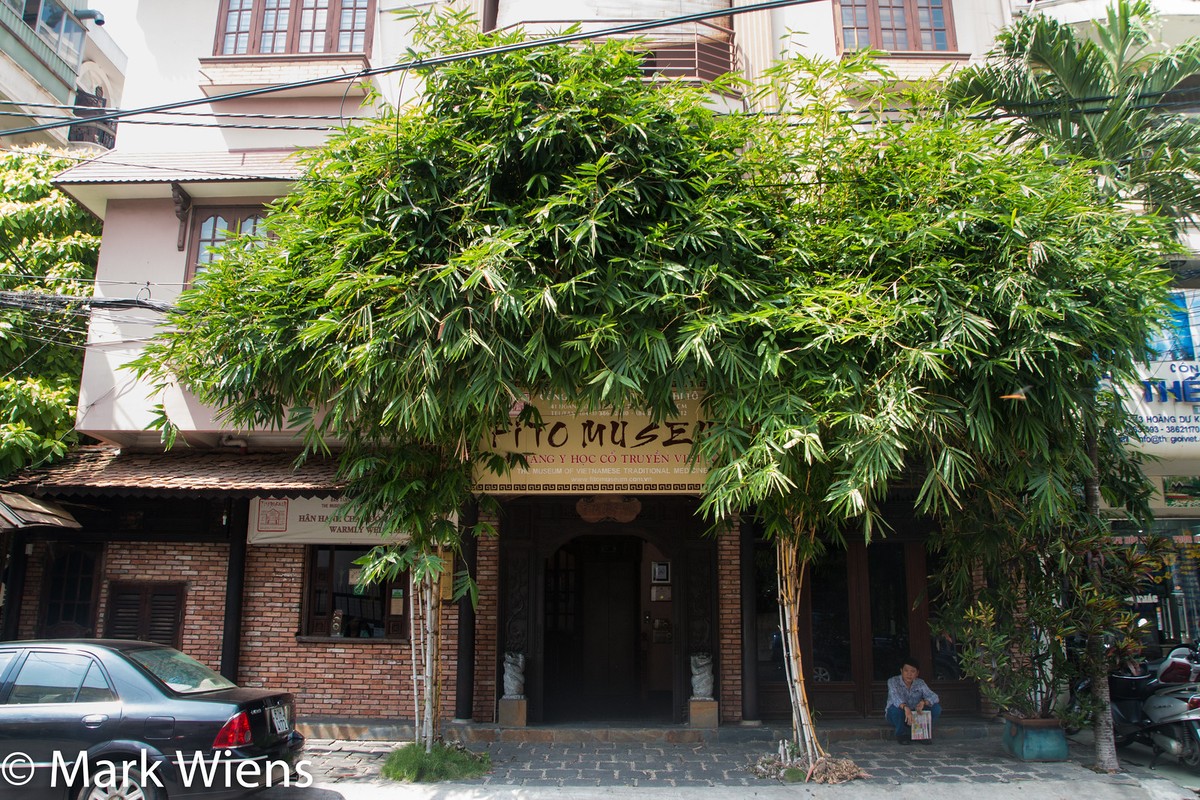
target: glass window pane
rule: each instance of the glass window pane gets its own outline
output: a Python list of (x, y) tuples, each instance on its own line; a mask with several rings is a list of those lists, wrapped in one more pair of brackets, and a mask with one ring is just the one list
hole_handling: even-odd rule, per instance
[(365, 52), (365, 34), (367, 22), (367, 16), (368, 0), (342, 0), (338, 37), (338, 52)]
[(922, 50), (939, 50), (944, 51), (949, 49), (948, 26), (946, 20), (944, 0), (917, 0), (917, 8), (918, 12), (917, 21), (920, 34)]
[(229, 0), (222, 45), (222, 53), (226, 55), (241, 55), (247, 53), (253, 14), (252, 0)]
[(812, 663), (809, 667), (811, 681), (819, 683), (848, 681), (852, 679), (850, 630), (847, 621), (848, 575), (846, 550), (831, 547), (811, 570), (811, 585)]
[(21, 668), (8, 699), (8, 704), (73, 703), (92, 662), (87, 656), (65, 653), (47, 653), (35, 652), (30, 654)]
[(108, 702), (116, 699), (116, 695), (112, 690), (98, 665), (93, 662), (88, 671), (75, 702)]
[(284, 53), (287, 49), (290, 0), (266, 0), (260, 51), (264, 53)]
[(147, 648), (147, 649), (127, 651), (129, 657), (144, 667), (157, 680), (175, 692), (183, 694), (190, 694), (235, 688), (233, 683), (203, 664), (182, 653), (170, 648)]

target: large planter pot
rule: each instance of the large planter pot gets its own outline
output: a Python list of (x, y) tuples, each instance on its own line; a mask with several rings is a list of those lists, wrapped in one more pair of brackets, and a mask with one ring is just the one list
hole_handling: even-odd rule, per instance
[(1069, 755), (1065, 733), (1058, 719), (1025, 719), (1006, 716), (1002, 740), (1004, 748), (1008, 753), (1019, 760), (1040, 762), (1057, 761), (1065, 761)]

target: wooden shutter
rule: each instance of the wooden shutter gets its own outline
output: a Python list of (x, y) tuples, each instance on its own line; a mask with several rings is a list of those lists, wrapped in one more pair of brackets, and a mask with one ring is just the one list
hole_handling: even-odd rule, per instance
[(180, 647), (185, 583), (159, 582), (142, 583), (112, 582), (110, 586), (106, 631), (106, 637), (122, 639), (134, 639), (159, 643), (175, 647)]

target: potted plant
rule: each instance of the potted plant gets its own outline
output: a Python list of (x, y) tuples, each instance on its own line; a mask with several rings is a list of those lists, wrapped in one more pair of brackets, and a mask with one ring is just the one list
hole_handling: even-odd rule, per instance
[(1065, 612), (1050, 598), (1029, 597), (1019, 608), (1006, 608), (994, 598), (978, 599), (966, 609), (956, 633), (964, 648), (961, 666), (964, 676), (975, 680), (985, 701), (1000, 710), (1005, 726), (1002, 743), (1008, 753), (1023, 761), (1058, 761), (1067, 759), (1067, 744), (1065, 732), (1058, 716), (1060, 690), (1074, 666), (1068, 659), (1062, 633), (1067, 624)]
[[(1103, 677), (1136, 639), (1135, 626), (1124, 601), (1151, 577), (1160, 563), (1159, 543), (1148, 539), (1133, 547), (1113, 537), (1108, 527), (1077, 516), (1057, 525), (1035, 520), (1017, 511), (1010, 514), (992, 514), (988, 520), (963, 518), (964, 528), (945, 527), (939, 538), (944, 560), (938, 576), (942, 590), (940, 631), (960, 644), (962, 674), (978, 683), (981, 696), (999, 711), (1005, 725), (1003, 745), (1012, 756), (1028, 761), (1063, 760), (1068, 756), (1064, 720), (1076, 729), (1086, 714), (1101, 714), (1108, 719), (1107, 692), (1094, 698), (1093, 708), (1079, 709), (1068, 702), (1070, 684), (1083, 675)], [(1087, 647), (1098, 642), (1113, 642), (1113, 647)]]

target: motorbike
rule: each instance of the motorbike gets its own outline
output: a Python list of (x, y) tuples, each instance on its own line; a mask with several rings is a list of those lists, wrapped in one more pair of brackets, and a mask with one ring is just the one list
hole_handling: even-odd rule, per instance
[[(1108, 675), (1114, 736), (1117, 746), (1123, 747), (1135, 742), (1141, 742), (1152, 748), (1155, 758), (1164, 753), (1174, 756), (1190, 767), (1200, 767), (1200, 682), (1200, 650), (1194, 645), (1176, 648), (1159, 661), (1134, 665)], [(1073, 700), (1091, 688), (1085, 679), (1072, 689)]]

